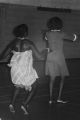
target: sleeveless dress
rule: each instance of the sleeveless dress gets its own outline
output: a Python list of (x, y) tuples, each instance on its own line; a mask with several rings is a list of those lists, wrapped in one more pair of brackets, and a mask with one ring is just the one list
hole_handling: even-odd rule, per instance
[(35, 69), (33, 67), (33, 62), (32, 51), (30, 50), (28, 50), (24, 52), (15, 52), (14, 50), (13, 55), (12, 57), (9, 65), (11, 68), (11, 74), (12, 82), (15, 86), (27, 89), (30, 89), (32, 84), (35, 82), (38, 77), (38, 76)]
[(46, 66), (45, 71), (46, 73), (44, 74), (49, 75), (52, 77), (53, 77), (53, 79), (57, 76), (69, 76), (69, 73), (66, 63), (63, 51), (63, 43), (64, 33), (58, 32), (53, 32), (55, 31), (51, 32), (48, 32), (46, 35), (49, 43), (49, 47), (51, 50), (52, 51), (48, 53), (46, 62)]

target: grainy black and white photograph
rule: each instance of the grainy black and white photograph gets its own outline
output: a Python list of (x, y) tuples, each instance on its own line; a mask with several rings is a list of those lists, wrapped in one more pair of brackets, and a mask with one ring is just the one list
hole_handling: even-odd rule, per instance
[(80, 120), (80, 0), (0, 0), (0, 120)]

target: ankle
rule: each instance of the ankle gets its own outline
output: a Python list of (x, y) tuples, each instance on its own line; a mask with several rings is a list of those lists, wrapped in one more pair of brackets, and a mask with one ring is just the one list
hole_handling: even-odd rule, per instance
[(26, 108), (28, 108), (29, 105), (24, 103), (21, 105)]

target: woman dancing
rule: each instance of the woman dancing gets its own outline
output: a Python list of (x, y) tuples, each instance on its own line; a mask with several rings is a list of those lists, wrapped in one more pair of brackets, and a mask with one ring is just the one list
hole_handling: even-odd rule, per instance
[(39, 82), (37, 82), (39, 78), (37, 73), (33, 66), (33, 56), (36, 56), (39, 60), (43, 60), (44, 58), (44, 57), (43, 53), (40, 53), (32, 41), (29, 40), (28, 35), (28, 26), (26, 24), (22, 24), (17, 26), (16, 26), (13, 31), (13, 33), (15, 37), (15, 39), (10, 43), (6, 49), (2, 54), (1, 59), (4, 61), (10, 60), (10, 63), (7, 65), (11, 68), (10, 70), (12, 83), (14, 84), (15, 88), (14, 94), (10, 104), (9, 107), (11, 112), (15, 113), (15, 103), (16, 97), (17, 97), (19, 93), (21, 88), (24, 88), (27, 92), (28, 90), (28, 95), (26, 100), (22, 103), (21, 108), (24, 112), (24, 114), (28, 114), (27, 108), (35, 93), (37, 89), (38, 83)]
[(46, 66), (45, 71), (47, 76), (48, 74), (50, 77), (50, 98), (49, 103), (51, 104), (53, 100), (52, 96), (53, 92), (53, 90), (55, 79), (57, 76), (61, 76), (61, 80), (59, 94), (57, 101), (58, 102), (65, 103), (65, 101), (61, 100), (61, 95), (63, 87), (64, 81), (65, 76), (69, 76), (69, 73), (66, 63), (63, 50), (63, 40), (66, 40), (70, 42), (72, 41), (76, 41), (77, 37), (76, 34), (74, 34), (70, 35), (64, 32), (63, 33), (62, 27), (63, 29), (63, 24), (62, 20), (58, 17), (55, 16), (55, 17), (50, 18), (47, 22), (47, 26), (48, 30), (44, 30), (43, 33), (44, 31), (43, 36), (43, 38), (46, 42), (46, 47), (48, 50), (47, 58), (46, 62)]

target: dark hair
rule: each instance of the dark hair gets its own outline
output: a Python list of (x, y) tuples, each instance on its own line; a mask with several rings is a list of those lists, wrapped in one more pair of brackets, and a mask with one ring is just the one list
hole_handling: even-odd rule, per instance
[(17, 26), (13, 29), (13, 34), (17, 37), (24, 37), (26, 33), (26, 37), (28, 34), (28, 26), (25, 24), (21, 24)]
[(49, 30), (56, 30), (54, 29), (58, 30), (61, 30), (63, 26), (63, 24), (62, 20), (58, 17), (53, 17), (49, 19), (47, 23), (47, 28), (48, 26)]

